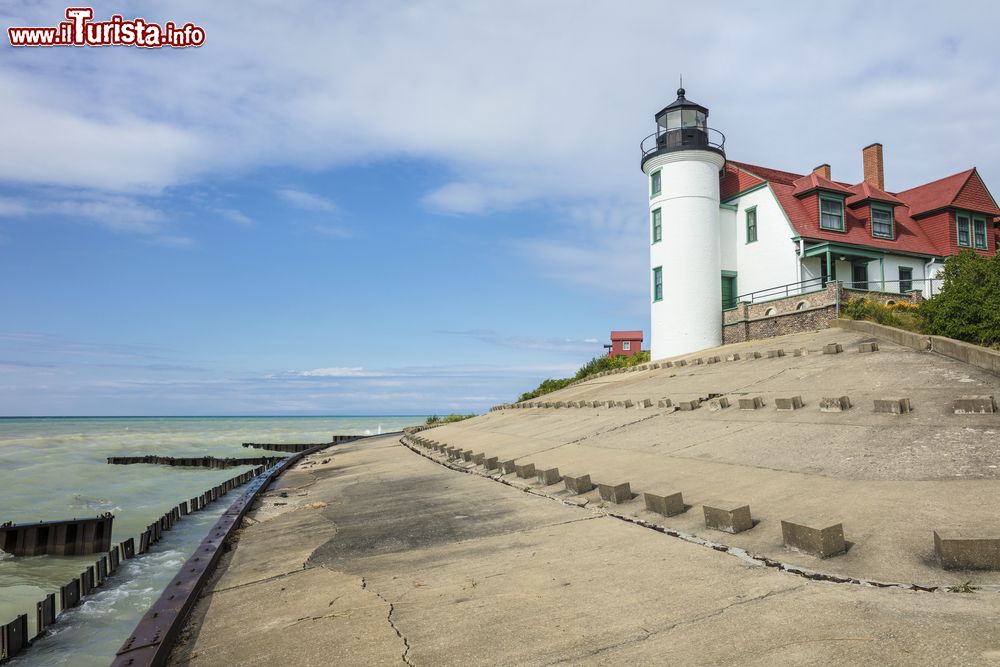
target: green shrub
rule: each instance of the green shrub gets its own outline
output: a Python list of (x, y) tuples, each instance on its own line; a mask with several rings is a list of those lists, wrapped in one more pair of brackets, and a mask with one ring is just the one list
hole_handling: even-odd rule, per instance
[(867, 298), (851, 298), (841, 310), (842, 316), (852, 319), (873, 321), (880, 324), (900, 328), (908, 328), (913, 325), (912, 318), (901, 317), (901, 312), (908, 312), (911, 308), (897, 308), (898, 304), (888, 305), (876, 300)]
[(520, 395), (518, 402), (529, 400), (564, 388), (572, 383), (604, 371), (620, 368), (629, 367), (646, 363), (651, 360), (651, 353), (647, 351), (640, 351), (629, 357), (618, 355), (613, 357), (601, 356), (593, 358), (578, 370), (574, 377), (557, 379), (546, 379), (534, 390)]
[(918, 312), (925, 333), (949, 337), (984, 346), (1000, 346), (1000, 256), (987, 257), (979, 255), (970, 250), (949, 258), (945, 262), (942, 287), (940, 293), (922, 304)]
[(436, 424), (444, 424), (457, 422), (477, 416), (476, 414), (461, 415), (453, 413), (442, 417), (435, 415), (428, 417), (425, 423), (429, 425)]

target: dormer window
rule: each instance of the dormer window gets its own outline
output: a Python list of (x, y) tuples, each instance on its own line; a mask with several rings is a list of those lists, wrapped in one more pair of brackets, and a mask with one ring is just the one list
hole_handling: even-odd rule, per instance
[(872, 227), (871, 232), (873, 237), (888, 239), (894, 239), (894, 227), (893, 212), (891, 207), (878, 206), (873, 204), (871, 207), (871, 221)]
[(824, 230), (837, 231), (844, 231), (844, 203), (842, 199), (829, 196), (820, 196), (820, 228)]
[(956, 218), (957, 228), (957, 242), (959, 246), (983, 250), (987, 250), (987, 236), (986, 219), (982, 217), (974, 217), (966, 213), (958, 213)]

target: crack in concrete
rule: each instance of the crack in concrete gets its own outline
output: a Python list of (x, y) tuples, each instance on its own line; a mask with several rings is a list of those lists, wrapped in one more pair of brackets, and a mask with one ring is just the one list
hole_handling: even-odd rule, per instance
[(212, 595), (242, 588), (249, 586), (272, 581), (308, 571), (313, 567), (303, 564), (302, 569), (287, 572), (239, 584), (224, 588), (208, 590), (205, 591), (204, 595)]
[(408, 639), (404, 636), (395, 624), (393, 620), (393, 616), (395, 609), (395, 605), (384, 597), (381, 593), (373, 589), (369, 589), (366, 577), (361, 577), (361, 586), (362, 590), (368, 590), (388, 605), (389, 609), (386, 619), (392, 629), (404, 644), (404, 650), (401, 656), (402, 662), (410, 667), (414, 667), (408, 656), (411, 649)]
[(580, 655), (562, 659), (548, 664), (553, 665), (572, 663), (585, 658), (590, 658), (627, 645), (641, 643), (655, 636), (670, 632), (676, 628), (696, 624), (721, 615), (732, 608), (760, 601), (772, 597), (799, 590), (805, 588), (805, 583), (800, 585), (778, 590), (773, 590), (754, 597), (736, 601), (707, 613), (691, 618), (678, 621), (662, 628), (651, 631), (643, 627), (639, 628), (645, 635), (632, 638), (591, 651), (584, 655)]

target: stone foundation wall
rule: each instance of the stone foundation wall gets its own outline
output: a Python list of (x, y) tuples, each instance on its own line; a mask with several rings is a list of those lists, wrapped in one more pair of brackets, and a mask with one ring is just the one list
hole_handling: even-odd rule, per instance
[(828, 321), (839, 316), (837, 304), (844, 305), (852, 298), (865, 298), (886, 304), (903, 302), (920, 303), (925, 300), (919, 289), (902, 294), (887, 292), (873, 292), (846, 288), (838, 281), (831, 281), (823, 289), (802, 294), (797, 294), (757, 303), (740, 302), (734, 308), (723, 311), (723, 343), (728, 344), (820, 329), (829, 327)]
[(723, 325), (723, 343), (728, 344), (769, 338), (789, 334), (828, 328), (830, 320), (837, 317), (837, 307), (835, 303), (815, 307), (731, 323)]

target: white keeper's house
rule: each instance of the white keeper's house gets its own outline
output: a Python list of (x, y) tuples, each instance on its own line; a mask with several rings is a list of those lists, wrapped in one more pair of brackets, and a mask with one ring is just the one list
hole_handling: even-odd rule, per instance
[(656, 131), (642, 142), (641, 168), (648, 178), (651, 254), (651, 353), (656, 359), (721, 345), (722, 311), (744, 302), (822, 290), (831, 279), (855, 289), (903, 294), (916, 289), (929, 298), (941, 282), (936, 279), (946, 257), (967, 249), (986, 255), (996, 254), (1000, 209), (975, 168), (902, 191), (889, 192), (884, 185), (882, 144), (875, 143), (862, 150), (864, 181), (856, 184), (834, 181), (827, 163), (804, 175), (726, 159), (723, 134), (707, 126), (708, 109), (686, 99), (681, 87), (676, 100), (655, 115)]

